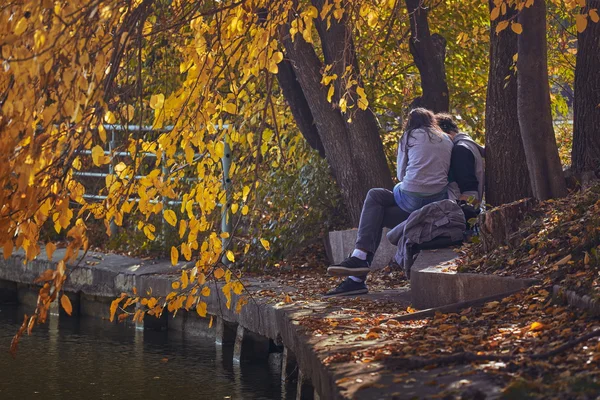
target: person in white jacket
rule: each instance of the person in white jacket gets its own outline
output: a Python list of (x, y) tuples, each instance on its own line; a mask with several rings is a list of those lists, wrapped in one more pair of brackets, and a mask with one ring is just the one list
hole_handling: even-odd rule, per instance
[(447, 187), (453, 144), (449, 137), (438, 127), (434, 113), (421, 107), (409, 112), (403, 135), (399, 140), (397, 174), (399, 182), (392, 191), (382, 188), (374, 188), (369, 191), (364, 203), (359, 224), (355, 249), (349, 257), (338, 264), (331, 265), (328, 269), (328, 274), (348, 277), (337, 287), (325, 295), (335, 296), (367, 293), (367, 288), (365, 282), (374, 254), (380, 243), (383, 227), (393, 228), (408, 218), (411, 213), (428, 204), (448, 198)]

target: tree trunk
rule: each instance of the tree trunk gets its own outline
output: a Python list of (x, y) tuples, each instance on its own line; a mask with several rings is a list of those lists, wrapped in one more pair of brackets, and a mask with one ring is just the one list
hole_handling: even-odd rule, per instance
[(405, 0), (408, 11), (411, 31), (410, 50), (421, 77), (422, 96), (413, 100), (412, 107), (423, 107), (435, 112), (447, 112), (449, 108), (449, 92), (446, 80), (445, 66), (446, 40), (439, 34), (431, 35), (428, 23), (428, 11), (423, 5), (423, 0)]
[[(517, 78), (510, 69), (514, 54), (516, 54), (518, 37), (512, 30), (504, 30), (498, 36), (495, 32), (498, 21), (492, 21), (490, 31), (490, 62), (487, 91), (485, 129), (486, 155), (485, 159), (486, 169), (486, 190), (485, 195), (486, 203), (496, 206), (531, 196), (531, 188), (519, 124), (517, 112)], [(517, 12), (511, 9), (505, 17), (510, 18)], [(494, 8), (494, 3), (490, 0), (490, 9)], [(510, 79), (506, 80), (509, 75)]]
[[(301, 35), (297, 35), (292, 43), (289, 31), (289, 25), (284, 25), (281, 32), (281, 39), (300, 85), (305, 96), (321, 139), (330, 166), (336, 179), (352, 222), (358, 224), (362, 207), (366, 194), (371, 187), (368, 182), (364, 181), (361, 171), (370, 169), (372, 165), (359, 163), (354, 157), (345, 122), (339, 110), (333, 108), (327, 100), (327, 88), (321, 84), (321, 73), (322, 65), (312, 45), (306, 42)], [(387, 174), (389, 180), (391, 180), (388, 169)]]
[[(348, 101), (349, 114), (342, 116), (346, 129), (346, 138), (349, 142), (352, 157), (351, 162), (357, 165), (361, 178), (361, 193), (356, 193), (363, 201), (369, 189), (379, 187), (391, 189), (393, 185), (377, 123), (374, 115), (370, 109), (363, 110), (358, 107), (356, 102)], [(358, 99), (354, 86), (346, 87), (346, 81), (355, 80), (359, 85), (364, 87), (361, 76), (350, 29), (343, 19), (339, 22), (332, 18), (329, 30), (325, 21), (319, 17), (314, 21), (321, 40), (325, 63), (332, 66), (332, 73), (336, 73), (339, 78), (335, 82), (335, 92), (338, 99), (341, 92), (348, 91), (353, 99)], [(320, 13), (324, 2), (320, 0), (312, 0), (313, 4)], [(352, 66), (352, 74), (348, 74), (345, 80), (341, 78), (345, 71), (347, 66)], [(342, 138), (341, 134), (338, 139)]]
[[(584, 32), (578, 34), (578, 48), (576, 61), (575, 78), (574, 123), (572, 158), (572, 167), (576, 172), (593, 171), (597, 172), (600, 168), (600, 24), (588, 20), (588, 25)], [(595, 9), (600, 10), (600, 0), (587, 0), (586, 10)]]
[(301, 133), (311, 147), (319, 152), (320, 157), (325, 157), (325, 151), (317, 130), (310, 108), (301, 87), (296, 78), (292, 65), (289, 60), (283, 60), (278, 65), (278, 70), (277, 77), (279, 85), (282, 90), (284, 97), (288, 103), (298, 127)]
[(523, 9), (519, 17), (519, 21), (522, 25), (524, 30), (518, 39), (518, 87), (517, 91), (519, 124), (534, 196), (541, 200), (565, 196), (567, 191), (556, 143), (552, 121), (547, 64), (546, 13), (545, 0), (535, 0), (531, 7)]

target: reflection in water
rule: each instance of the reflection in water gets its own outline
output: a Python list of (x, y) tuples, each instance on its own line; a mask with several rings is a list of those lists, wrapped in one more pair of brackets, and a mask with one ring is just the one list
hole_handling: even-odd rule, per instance
[[(87, 400), (104, 399), (139, 399), (148, 400), (168, 398), (173, 399), (282, 399), (280, 377), (269, 370), (267, 363), (234, 365), (232, 359), (233, 347), (215, 347), (213, 340), (199, 338), (182, 338), (181, 334), (166, 332), (140, 331), (122, 324), (111, 324), (105, 321), (90, 318), (50, 317), (48, 324), (36, 327), (31, 337), (22, 338), (17, 357), (14, 361), (8, 353), (10, 342), (22, 319), (24, 310), (11, 306), (0, 305), (0, 400), (23, 399), (83, 399)], [(295, 398), (291, 392), (288, 399)]]

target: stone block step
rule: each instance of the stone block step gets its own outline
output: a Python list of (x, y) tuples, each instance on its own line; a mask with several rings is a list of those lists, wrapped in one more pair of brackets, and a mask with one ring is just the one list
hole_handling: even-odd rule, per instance
[(411, 270), (411, 298), (413, 306), (418, 309), (427, 309), (482, 298), (525, 288), (537, 282), (535, 279), (523, 279), (493, 275), (468, 273), (458, 273), (454, 267), (454, 261), (457, 256), (453, 249), (423, 250), (418, 256)]
[[(328, 237), (326, 241), (326, 245), (330, 262), (334, 263), (338, 263), (344, 260), (354, 249), (358, 230), (356, 229), (350, 229), (352, 230), (336, 231), (329, 232)], [(375, 270), (383, 268), (387, 266), (393, 258), (398, 248), (387, 241), (386, 235), (389, 230), (390, 229), (384, 228), (382, 234), (382, 240), (375, 254), (372, 264), (372, 268)]]

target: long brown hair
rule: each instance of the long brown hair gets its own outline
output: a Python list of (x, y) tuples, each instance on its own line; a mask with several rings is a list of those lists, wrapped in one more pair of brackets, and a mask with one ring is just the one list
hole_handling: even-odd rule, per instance
[(444, 133), (438, 125), (435, 115), (432, 111), (424, 108), (416, 108), (410, 111), (405, 124), (403, 136), (401, 142), (403, 137), (407, 135), (406, 142), (407, 149), (413, 146), (409, 145), (409, 140), (413, 131), (417, 129), (424, 129), (428, 134), (429, 140), (433, 142), (434, 139), (443, 140)]

